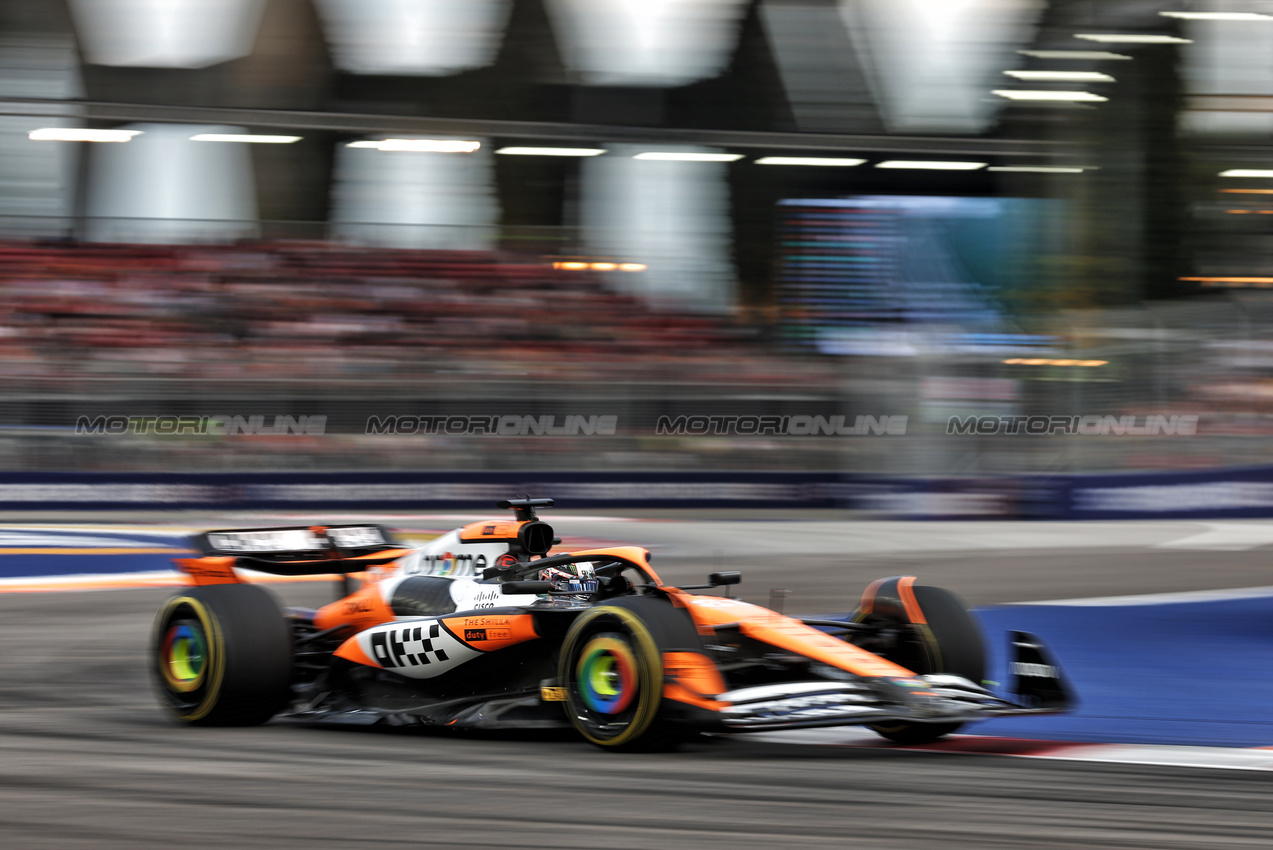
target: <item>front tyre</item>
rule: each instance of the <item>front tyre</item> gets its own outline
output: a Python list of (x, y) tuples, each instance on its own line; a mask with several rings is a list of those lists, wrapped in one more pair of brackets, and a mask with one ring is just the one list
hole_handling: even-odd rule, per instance
[[(933, 674), (959, 675), (979, 685), (985, 673), (985, 646), (980, 627), (959, 597), (943, 588), (915, 585), (914, 580), (903, 577), (886, 580), (878, 584), (874, 599), (870, 603), (871, 614), (857, 613), (855, 620), (880, 623), (895, 629), (900, 638), (891, 646), (878, 653), (920, 675)], [(904, 744), (928, 743), (957, 731), (964, 723), (916, 723), (900, 721), (870, 725), (871, 729), (887, 739)]]
[(563, 643), (559, 663), (558, 680), (567, 692), (565, 708), (572, 726), (588, 741), (605, 749), (632, 751), (663, 750), (678, 743), (678, 731), (660, 718), (664, 674), (660, 647), (664, 621), (678, 615), (669, 604), (652, 600), (637, 611), (628, 599), (626, 604), (604, 605), (588, 610), (573, 623)]
[(192, 587), (168, 599), (158, 612), (152, 633), (149, 666), (162, 704), (181, 721), (195, 725), (224, 726), (249, 726), (266, 722), (285, 707), (289, 699), (292, 655), (291, 631), (274, 597), (262, 588), (250, 585), (231, 584)]

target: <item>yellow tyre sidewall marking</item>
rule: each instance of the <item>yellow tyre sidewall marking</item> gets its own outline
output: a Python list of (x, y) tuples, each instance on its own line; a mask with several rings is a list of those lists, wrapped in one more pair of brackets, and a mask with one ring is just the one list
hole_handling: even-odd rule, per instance
[(586, 612), (574, 623), (559, 660), (559, 682), (569, 682), (573, 674), (569, 661), (580, 641), (588, 624), (605, 616), (615, 617), (625, 627), (637, 650), (637, 667), (647, 678), (639, 683), (638, 704), (631, 723), (622, 733), (612, 738), (599, 738), (593, 735), (577, 721), (579, 709), (571, 690), (567, 688), (568, 698), (566, 704), (572, 726), (590, 742), (605, 746), (619, 746), (632, 740), (646, 731), (654, 720), (661, 702), (663, 675), (662, 660), (655, 641), (642, 620), (626, 608), (603, 606)]
[[(172, 614), (183, 605), (191, 608), (203, 628), (207, 642), (207, 663), (205, 691), (202, 701), (193, 709), (187, 712), (174, 706), (173, 710), (184, 720), (189, 722), (201, 720), (208, 715), (216, 705), (224, 677), (225, 655), (223, 634), (216, 618), (200, 600), (186, 596), (171, 598), (160, 612), (161, 632), (168, 627)], [(159, 664), (165, 663), (164, 659), (158, 659)]]

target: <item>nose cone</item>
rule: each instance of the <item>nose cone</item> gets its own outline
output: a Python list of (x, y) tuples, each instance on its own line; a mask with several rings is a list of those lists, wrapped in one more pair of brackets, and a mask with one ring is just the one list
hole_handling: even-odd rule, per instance
[(936, 719), (961, 713), (965, 709), (957, 702), (935, 692), (931, 684), (919, 678), (899, 678), (880, 679), (881, 696), (888, 701), (904, 706), (911, 717)]

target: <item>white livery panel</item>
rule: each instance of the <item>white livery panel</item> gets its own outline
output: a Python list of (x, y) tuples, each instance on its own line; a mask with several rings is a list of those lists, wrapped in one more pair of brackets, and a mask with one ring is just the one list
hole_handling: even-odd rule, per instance
[(409, 575), (472, 576), (480, 577), (484, 569), (494, 565), (497, 558), (509, 551), (507, 542), (471, 543), (462, 543), (459, 536), (460, 530), (456, 529), (424, 544), (402, 560), (402, 572)]
[(368, 629), (357, 636), (360, 648), (382, 668), (410, 678), (427, 679), (441, 675), (482, 654), (451, 635), (437, 618), (414, 618), (385, 624)]
[(499, 584), (482, 584), (466, 579), (457, 579), (452, 583), (451, 594), (456, 604), (456, 610), (460, 613), (492, 608), (531, 605), (540, 598), (532, 594), (502, 594)]

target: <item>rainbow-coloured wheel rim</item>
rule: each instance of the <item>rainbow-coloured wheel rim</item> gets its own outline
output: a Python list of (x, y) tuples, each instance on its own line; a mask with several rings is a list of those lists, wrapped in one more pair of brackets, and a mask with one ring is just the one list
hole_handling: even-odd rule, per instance
[(576, 679), (580, 695), (587, 708), (600, 714), (613, 715), (621, 713), (631, 705), (638, 689), (636, 670), (636, 660), (628, 644), (614, 637), (598, 636), (589, 641), (580, 654), (576, 669)]
[(171, 625), (166, 632), (161, 649), (160, 668), (167, 685), (175, 691), (186, 693), (198, 689), (203, 682), (208, 665), (207, 644), (202, 628), (196, 624), (188, 622), (179, 622)]

